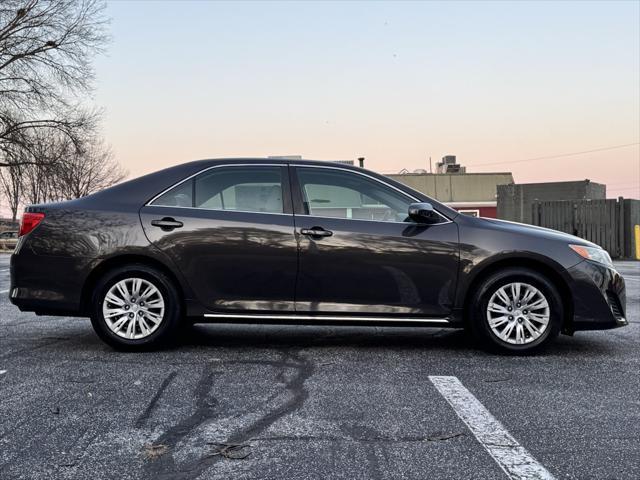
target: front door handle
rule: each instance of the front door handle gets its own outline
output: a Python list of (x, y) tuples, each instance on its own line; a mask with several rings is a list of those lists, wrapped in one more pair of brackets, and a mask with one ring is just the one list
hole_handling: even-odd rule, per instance
[(176, 228), (180, 228), (183, 226), (183, 222), (178, 221), (171, 217), (165, 217), (161, 219), (152, 220), (151, 223), (152, 226), (159, 227), (164, 231), (171, 231)]
[(313, 237), (328, 237), (333, 235), (333, 232), (325, 229), (321, 227), (312, 227), (311, 229), (307, 229), (305, 228), (301, 229), (301, 234)]

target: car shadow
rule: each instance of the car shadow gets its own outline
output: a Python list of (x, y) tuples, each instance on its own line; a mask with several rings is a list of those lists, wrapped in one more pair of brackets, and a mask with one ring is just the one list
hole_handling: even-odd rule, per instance
[[(341, 348), (388, 349), (398, 351), (421, 350), (433, 352), (452, 353), (464, 352), (484, 356), (503, 356), (508, 357), (513, 355), (486, 352), (468, 335), (462, 329), (446, 329), (426, 327), (388, 327), (342, 326), (278, 325), (221, 324), (197, 324), (181, 334), (180, 338), (171, 349), (198, 347), (282, 349), (325, 348), (337, 347)], [(578, 334), (572, 337), (562, 335), (541, 350), (530, 355), (534, 357), (573, 357), (580, 358), (598, 356), (609, 356), (614, 353), (619, 353), (620, 346), (601, 332), (597, 336)]]
[[(176, 352), (214, 348), (280, 350), (298, 350), (307, 348), (374, 349), (409, 352), (418, 350), (441, 355), (492, 357), (509, 357), (509, 355), (486, 352), (461, 329), (447, 329), (428, 327), (331, 326), (307, 325), (268, 325), (208, 323), (194, 325), (184, 331), (168, 346), (156, 351)], [(29, 336), (29, 341), (22, 340), (16, 348), (7, 348), (6, 356), (11, 355), (11, 351), (29, 351), (33, 349), (45, 352), (63, 347), (67, 351), (95, 351), (114, 352), (111, 348), (101, 342), (92, 330), (90, 324), (80, 321), (59, 323), (55, 317), (40, 317), (38, 321), (40, 336)], [(632, 353), (636, 346), (626, 332), (614, 330), (610, 332), (581, 332), (572, 337), (561, 335), (542, 350), (534, 353), (533, 357), (557, 357), (582, 359), (587, 358), (619, 356), (627, 351)], [(47, 335), (46, 320), (50, 320), (54, 329)]]
[(182, 334), (176, 347), (181, 348), (192, 346), (229, 347), (275, 347), (279, 348), (286, 347), (306, 348), (311, 347), (361, 347), (365, 348), (424, 349), (475, 350), (474, 342), (461, 330), (433, 328), (397, 327), (277, 325), (201, 324), (197, 324)]

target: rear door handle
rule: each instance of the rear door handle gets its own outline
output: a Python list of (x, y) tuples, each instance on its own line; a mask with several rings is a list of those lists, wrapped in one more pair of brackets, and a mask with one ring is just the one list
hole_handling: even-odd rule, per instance
[(159, 227), (164, 231), (170, 231), (176, 228), (180, 228), (183, 226), (183, 222), (178, 221), (171, 217), (165, 217), (161, 219), (152, 220), (151, 223), (152, 226)]
[(313, 237), (328, 237), (333, 235), (333, 232), (325, 229), (321, 227), (313, 227), (310, 229), (301, 229), (301, 234)]

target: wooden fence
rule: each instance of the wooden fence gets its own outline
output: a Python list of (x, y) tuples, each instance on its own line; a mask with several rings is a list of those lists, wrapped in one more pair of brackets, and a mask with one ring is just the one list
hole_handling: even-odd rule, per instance
[(532, 206), (532, 224), (561, 231), (583, 238), (599, 245), (610, 253), (612, 258), (632, 257), (633, 252), (627, 252), (629, 242), (627, 237), (632, 235), (633, 224), (630, 228), (625, 220), (625, 205), (630, 201), (621, 199), (613, 199), (560, 201), (542, 201), (534, 202)]

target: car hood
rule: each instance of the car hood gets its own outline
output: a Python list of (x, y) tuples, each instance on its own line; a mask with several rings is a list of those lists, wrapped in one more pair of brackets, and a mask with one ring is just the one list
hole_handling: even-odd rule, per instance
[(582, 238), (552, 229), (536, 226), (514, 222), (503, 220), (488, 218), (479, 218), (478, 220), (482, 222), (487, 226), (491, 226), (497, 230), (508, 231), (514, 233), (519, 233), (531, 236), (536, 236), (547, 239), (561, 241), (567, 243), (575, 244), (599, 248), (599, 246)]

